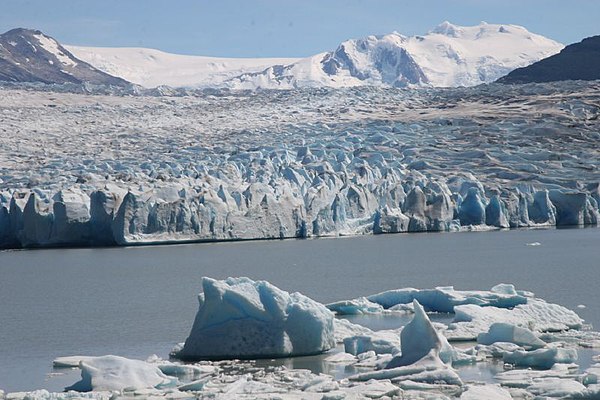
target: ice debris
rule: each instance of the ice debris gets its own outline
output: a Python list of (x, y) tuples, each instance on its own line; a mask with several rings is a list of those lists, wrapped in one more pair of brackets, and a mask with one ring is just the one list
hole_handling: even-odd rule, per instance
[[(600, 398), (600, 356), (591, 357), (595, 363), (582, 372), (576, 363), (577, 345), (593, 343), (599, 338), (596, 332), (580, 331), (582, 319), (563, 307), (547, 303), (528, 292), (518, 291), (508, 285), (500, 285), (493, 291), (471, 291), (451, 296), (455, 301), (471, 297), (490, 302), (499, 294), (523, 296), (528, 302), (507, 308), (470, 304), (455, 305), (457, 319), (448, 325), (432, 323), (417, 299), (413, 299), (410, 308), (414, 314), (412, 321), (402, 328), (376, 332), (343, 319), (331, 320), (332, 325), (324, 324), (331, 335), (331, 341), (343, 342), (346, 352), (334, 352), (323, 357), (323, 362), (338, 366), (346, 371), (345, 378), (337, 378), (328, 374), (316, 374), (304, 369), (291, 369), (269, 365), (258, 368), (257, 361), (247, 360), (202, 361), (194, 364), (172, 363), (151, 355), (146, 361), (129, 360), (114, 356), (96, 357), (83, 356), (61, 357), (53, 361), (56, 367), (81, 367), (83, 380), (70, 387), (75, 390), (94, 390), (88, 393), (50, 393), (44, 390), (24, 393), (10, 393), (4, 396), (11, 399), (135, 398), (221, 398), (254, 399), (280, 398), (285, 399), (356, 399), (394, 397), (413, 399), (467, 399), (549, 398), (553, 397), (591, 399)], [(264, 282), (255, 282), (245, 278), (230, 278), (224, 281), (206, 280), (199, 315), (196, 322), (226, 322), (236, 315), (244, 323), (250, 321), (265, 329), (267, 341), (275, 337), (285, 337), (282, 317), (289, 308), (297, 307), (320, 316), (316, 321), (300, 318), (309, 333), (329, 318), (334, 315), (323, 306), (296, 294), (288, 294)], [(460, 364), (466, 362), (487, 363), (491, 357), (502, 360), (508, 370), (495, 373), (493, 382), (475, 382), (461, 378)], [(471, 340), (478, 338), (478, 345), (461, 350), (451, 346), (445, 336), (451, 335), (466, 323)], [(447, 292), (440, 303), (448, 305)], [(443, 293), (437, 289), (426, 293)], [(218, 334), (228, 334), (222, 328)], [(398, 314), (387, 313), (391, 318)]]
[(180, 352), (175, 355), (179, 358), (186, 360), (202, 359), (253, 358), (266, 358), (318, 354), (335, 347), (334, 326), (334, 314), (324, 306), (299, 293), (290, 294), (265, 281), (253, 281), (247, 278), (230, 278), (220, 281), (204, 277), (202, 281), (203, 293), (199, 295), (200, 305), (190, 334)]

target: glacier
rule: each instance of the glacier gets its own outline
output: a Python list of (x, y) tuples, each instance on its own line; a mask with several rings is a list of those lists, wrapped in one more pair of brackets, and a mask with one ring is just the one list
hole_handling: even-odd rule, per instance
[(599, 217), (600, 175), (598, 168), (598, 83), (567, 82), (514, 87), (494, 84), (472, 88), (403, 90), (379, 88), (323, 89), (248, 92), (232, 91), (173, 90), (112, 93), (92, 87), (2, 85), (0, 103), (2, 112), (0, 146), (0, 248), (65, 246), (122, 245), (200, 241), (284, 238), (436, 231), (479, 230), (530, 227), (597, 225)]

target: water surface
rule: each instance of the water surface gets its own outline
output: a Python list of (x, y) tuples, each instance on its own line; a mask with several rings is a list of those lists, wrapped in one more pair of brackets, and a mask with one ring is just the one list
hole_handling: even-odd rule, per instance
[[(74, 382), (73, 373), (48, 379), (47, 374), (52, 372), (51, 363), (55, 357), (75, 354), (92, 355), (113, 354), (143, 359), (154, 353), (164, 358), (175, 343), (185, 340), (197, 309), (196, 295), (200, 290), (201, 277), (225, 278), (229, 276), (247, 276), (253, 279), (265, 279), (288, 291), (299, 291), (321, 302), (330, 302), (402, 287), (426, 288), (453, 285), (459, 289), (488, 289), (499, 283), (513, 283), (519, 288), (535, 292), (538, 296), (576, 310), (587, 321), (600, 328), (599, 283), (600, 229), (550, 229), (441, 234), (406, 234), (308, 240), (264, 241), (119, 248), (29, 250), (0, 252), (0, 389), (11, 391), (45, 388), (59, 390)], [(527, 246), (538, 241), (540, 246)]]

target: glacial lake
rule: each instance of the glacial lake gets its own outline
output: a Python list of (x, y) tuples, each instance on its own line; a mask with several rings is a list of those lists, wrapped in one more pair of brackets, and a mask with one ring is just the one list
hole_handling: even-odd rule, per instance
[[(58, 356), (114, 354), (143, 360), (154, 353), (166, 359), (173, 345), (186, 339), (195, 315), (202, 276), (217, 278), (240, 276), (267, 280), (287, 291), (299, 291), (323, 303), (404, 287), (428, 288), (453, 285), (458, 289), (488, 289), (499, 283), (514, 283), (518, 289), (533, 291), (537, 296), (575, 310), (589, 323), (600, 329), (600, 228), (497, 231), (485, 232), (404, 234), (305, 240), (263, 241), (115, 248), (29, 250), (0, 252), (0, 388), (8, 392), (44, 388), (57, 392), (78, 380), (79, 372), (75, 370), (52, 370), (52, 360)], [(390, 328), (395, 321), (373, 319), (366, 322), (376, 328)], [(479, 376), (492, 375), (495, 367), (477, 371), (474, 366), (473, 374)], [(300, 360), (292, 366), (310, 367), (311, 360)], [(584, 352), (582, 358), (591, 358), (591, 352)]]

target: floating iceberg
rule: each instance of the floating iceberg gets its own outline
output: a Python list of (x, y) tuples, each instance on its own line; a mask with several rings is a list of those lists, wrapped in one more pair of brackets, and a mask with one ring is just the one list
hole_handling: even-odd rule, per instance
[(104, 356), (100, 357), (84, 357), (79, 363), (82, 379), (64, 390), (72, 390), (81, 392), (96, 391), (125, 390), (124, 389), (132, 390), (152, 388), (159, 389), (173, 388), (177, 386), (178, 382), (177, 378), (165, 375), (157, 366), (138, 360), (133, 360), (115, 356)]
[(550, 348), (543, 348), (530, 351), (520, 350), (516, 350), (512, 352), (508, 352), (503, 355), (503, 361), (506, 363), (515, 365), (521, 367), (527, 367), (545, 369), (549, 369), (557, 363), (568, 364), (575, 362), (577, 360), (578, 356), (576, 349)]
[(371, 351), (377, 354), (394, 354), (398, 352), (400, 348), (400, 340), (397, 332), (383, 331), (385, 332), (371, 332), (364, 334), (349, 336), (343, 339), (344, 348), (345, 352), (353, 355), (357, 355)]
[(538, 349), (546, 346), (545, 342), (537, 337), (533, 332), (526, 328), (520, 327), (505, 323), (493, 323), (490, 327), (487, 333), (480, 333), (477, 337), (477, 343), (488, 345), (498, 342), (506, 342), (511, 343), (531, 349)]
[(268, 358), (290, 356), (318, 354), (335, 347), (334, 326), (334, 314), (324, 306), (299, 293), (290, 294), (264, 281), (253, 281), (247, 278), (229, 278), (223, 281), (202, 278), (203, 293), (199, 295), (200, 306), (190, 334), (181, 350), (176, 356), (182, 360), (205, 359), (231, 359)]
[(384, 311), (383, 307), (379, 304), (369, 301), (366, 297), (361, 297), (356, 299), (350, 300), (346, 300), (328, 304), (326, 305), (328, 309), (334, 312), (338, 315), (350, 315), (363, 314), (380, 313)]
[(467, 388), (460, 397), (460, 400), (512, 400), (513, 398), (510, 393), (510, 392), (498, 385), (468, 385)]
[(400, 335), (401, 347), (401, 354), (394, 357), (386, 367), (387, 369), (411, 365), (432, 353), (435, 356), (439, 357), (442, 346), (442, 340), (433, 326), (422, 306), (414, 299), (413, 304), (415, 312), (414, 316), (410, 323), (405, 326)]
[(394, 382), (407, 381), (429, 384), (434, 383), (443, 383), (449, 385), (462, 385), (462, 381), (453, 369), (441, 359), (445, 358), (451, 363), (451, 356), (448, 352), (450, 347), (445, 339), (439, 336), (421, 305), (414, 299), (414, 305), (415, 314), (411, 322), (402, 329), (400, 336), (400, 353), (392, 358), (382, 370), (370, 372), (360, 373), (351, 377), (352, 380), (365, 381), (371, 379), (390, 379)]
[(477, 305), (468, 304), (455, 307), (455, 317), (453, 322), (449, 324), (444, 334), (449, 340), (475, 340), (480, 333), (487, 332), (494, 323), (505, 323), (524, 328), (537, 332), (557, 332), (582, 328), (583, 320), (573, 311), (556, 304), (548, 303), (541, 299), (528, 298), (527, 303), (518, 305), (511, 309), (492, 307), (481, 307)]
[(440, 287), (433, 289), (416, 289), (410, 288), (391, 290), (368, 296), (367, 301), (381, 305), (384, 309), (389, 309), (399, 305), (409, 304), (416, 300), (428, 311), (433, 312), (453, 313), (456, 306), (467, 304), (472, 304), (484, 307), (494, 307), (511, 308), (521, 304), (527, 303), (527, 298), (526, 293), (520, 293), (516, 291), (513, 285), (501, 284), (494, 287), (489, 291), (464, 291), (456, 290), (452, 287)]

